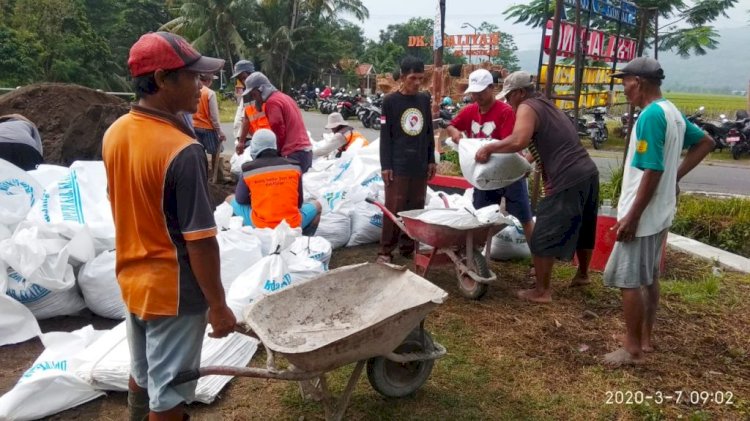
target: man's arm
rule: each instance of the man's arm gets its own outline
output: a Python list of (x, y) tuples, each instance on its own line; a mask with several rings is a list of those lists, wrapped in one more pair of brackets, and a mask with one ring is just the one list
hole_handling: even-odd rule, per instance
[(617, 222), (611, 229), (617, 232), (617, 241), (627, 242), (634, 239), (639, 224), (640, 218), (651, 200), (657, 188), (663, 172), (661, 171), (646, 169), (643, 174), (632, 206), (627, 215)]
[(467, 107), (462, 108), (449, 124), (446, 130), (451, 139), (457, 144), (460, 140), (463, 132), (467, 131), (470, 123), (467, 124), (469, 119), (468, 116)]
[(238, 155), (243, 153), (245, 149), (245, 140), (249, 132), (249, 121), (246, 115), (244, 113), (241, 122), (241, 128), (236, 147), (236, 151)]
[(678, 168), (677, 177), (677, 182), (679, 183), (681, 179), (700, 163), (714, 148), (715, 144), (714, 140), (708, 134), (704, 134), (697, 144), (695, 144), (689, 148), (685, 157)]
[(207, 181), (207, 164), (205, 154), (200, 145), (191, 145), (182, 150), (171, 163), (169, 182), (175, 190), (178, 223), (185, 241), (191, 268), (209, 306), (208, 318), (213, 330), (211, 337), (223, 337), (232, 332), (236, 321), (232, 311), (227, 307), (224, 290), (221, 283), (219, 249), (215, 236), (217, 231), (210, 202)]
[(337, 149), (342, 147), (342, 146), (346, 145), (346, 140), (342, 134), (338, 133), (332, 137), (318, 142), (313, 143), (313, 156), (315, 157), (326, 156)]
[(491, 154), (496, 153), (512, 153), (521, 151), (529, 146), (536, 126), (537, 116), (533, 109), (527, 105), (521, 104), (518, 109), (513, 130), (511, 135), (499, 141), (494, 141), (484, 146), (477, 152), (476, 161), (482, 163), (487, 162)]
[[(282, 107), (274, 101), (266, 102), (265, 107), (265, 111), (271, 127), (271, 129), (275, 134), (277, 138), (277, 148), (280, 153), (283, 149), (283, 146), (286, 142), (286, 125)], [(279, 93), (275, 93), (272, 95), (279, 95)]]
[(244, 101), (241, 97), (240, 99), (235, 116), (233, 126), (233, 132), (236, 139), (244, 139), (240, 136), (240, 132), (242, 125), (242, 121), (244, 114), (244, 110), (245, 106)]
[(247, 205), (251, 205), (251, 198), (250, 191), (247, 185), (242, 177), (241, 173), (235, 189), (235, 199), (238, 204)]
[(209, 91), (208, 103), (209, 107), (209, 117), (211, 121), (213, 127), (217, 135), (221, 141), (225, 141), (225, 136), (221, 128), (219, 116), (220, 116), (218, 102), (216, 94), (214, 91)]
[(386, 186), (389, 185), (393, 178), (392, 165), (393, 142), (391, 128), (394, 123), (393, 122), (390, 113), (390, 105), (389, 96), (384, 99), (381, 117), (381, 125), (379, 146), (380, 152), (380, 160), (382, 173), (382, 177)]

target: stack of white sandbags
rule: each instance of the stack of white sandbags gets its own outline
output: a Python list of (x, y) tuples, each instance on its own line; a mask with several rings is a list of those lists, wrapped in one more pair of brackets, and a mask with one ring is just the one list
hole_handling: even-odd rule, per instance
[[(52, 332), (41, 335), (45, 350), (21, 377), (14, 388), (0, 397), (0, 419), (27, 420), (39, 419), (79, 405), (104, 395), (106, 391), (127, 391), (130, 368), (130, 356), (126, 335), (126, 327), (124, 322), (110, 330), (97, 331), (90, 325), (73, 332)], [(243, 367), (247, 365), (257, 349), (258, 341), (248, 336), (234, 333), (224, 338), (216, 339), (208, 337), (209, 327), (204, 338), (201, 356), (201, 366), (224, 365)], [(207, 404), (213, 402), (225, 385), (231, 380), (232, 376), (208, 376), (198, 380), (195, 401)]]
[(270, 253), (253, 264), (235, 278), (227, 292), (227, 303), (238, 319), (242, 319), (244, 308), (251, 302), (264, 296), (281, 290), (293, 285), (308, 281), (327, 271), (327, 264), (322, 263), (326, 256), (321, 255), (320, 260), (312, 259), (309, 255), (325, 254), (330, 246), (325, 245), (322, 238), (314, 243), (319, 244), (320, 251), (309, 249), (309, 253), (300, 245), (294, 247), (297, 241), (305, 242), (304, 238), (300, 239), (301, 230), (292, 228), (283, 220), (273, 231)]

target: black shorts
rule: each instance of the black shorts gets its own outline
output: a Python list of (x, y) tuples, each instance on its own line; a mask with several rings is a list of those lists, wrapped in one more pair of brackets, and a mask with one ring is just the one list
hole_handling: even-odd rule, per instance
[(599, 178), (598, 173), (585, 180), (569, 188), (542, 199), (538, 205), (536, 214), (537, 218), (530, 245), (532, 255), (544, 257), (553, 257), (563, 260), (571, 260), (577, 249), (592, 250), (595, 244), (597, 217), (598, 212)]
[(211, 155), (221, 152), (221, 142), (215, 130), (211, 130), (199, 128), (194, 129), (198, 142), (203, 145), (206, 152)]

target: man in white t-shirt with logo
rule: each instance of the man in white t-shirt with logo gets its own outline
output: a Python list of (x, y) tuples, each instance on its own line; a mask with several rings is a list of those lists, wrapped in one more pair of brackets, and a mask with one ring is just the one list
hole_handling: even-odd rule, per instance
[[(643, 359), (643, 353), (653, 351), (651, 335), (659, 300), (658, 277), (663, 245), (675, 213), (679, 181), (700, 162), (714, 147), (713, 139), (687, 120), (672, 103), (663, 98), (660, 88), (664, 73), (659, 63), (651, 58), (640, 56), (611, 77), (622, 78), (625, 94), (631, 104), (642, 109), (630, 138), (618, 209), (618, 221), (612, 229), (617, 231), (617, 240), (604, 272), (604, 285), (621, 289), (626, 327), (626, 334), (617, 338), (623, 346), (604, 356), (605, 363), (614, 366), (640, 363)], [(688, 152), (680, 164), (681, 150), (688, 148)]]

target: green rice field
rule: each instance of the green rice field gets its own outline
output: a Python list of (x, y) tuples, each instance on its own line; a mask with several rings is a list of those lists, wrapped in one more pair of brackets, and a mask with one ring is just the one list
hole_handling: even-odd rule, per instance
[(708, 117), (717, 117), (721, 114), (725, 114), (730, 118), (734, 118), (735, 110), (747, 109), (747, 97), (735, 95), (719, 95), (690, 93), (668, 92), (664, 96), (674, 103), (684, 114), (689, 115), (693, 113), (701, 106), (705, 106), (705, 115)]

